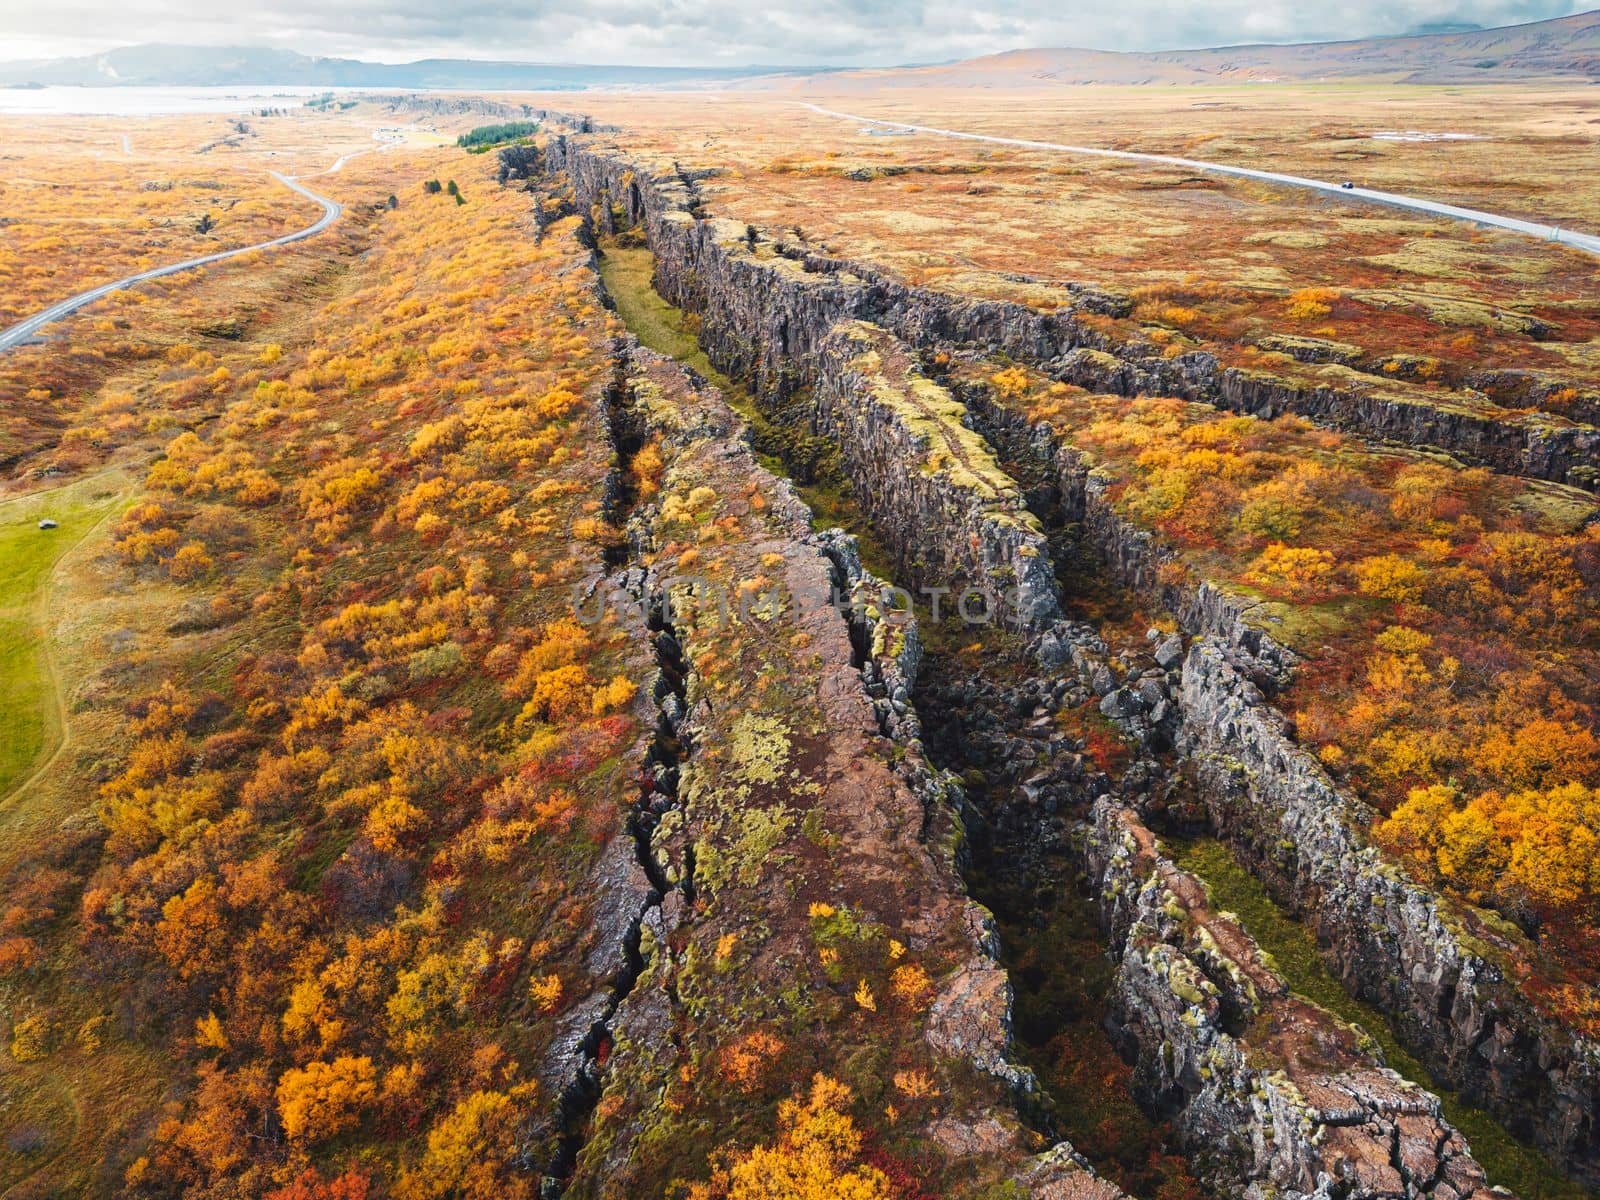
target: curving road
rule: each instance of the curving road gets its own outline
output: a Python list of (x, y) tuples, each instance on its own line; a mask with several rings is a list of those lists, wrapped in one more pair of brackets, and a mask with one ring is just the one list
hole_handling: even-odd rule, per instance
[(142, 282), (175, 274), (235, 257), (252, 251), (263, 250), (303, 240), (324, 231), (342, 214), (342, 205), (312, 191), (293, 178), (271, 171), (274, 178), (296, 192), (318, 203), (324, 214), (310, 226), (266, 242), (237, 248), (140, 272), (68, 298), (0, 332), (0, 353), (29, 341), (40, 329), (112, 293)]
[(1359, 187), (1345, 189), (1338, 183), (1286, 174), (1166, 155), (1088, 147), (1042, 141), (977, 134), (851, 114), (803, 102), (805, 108), (822, 115), (865, 124), (884, 126), (911, 132), (1018, 147), (1177, 166), (1192, 170), (1260, 180), (1464, 221), (1483, 226), (1503, 229), (1600, 256), (1600, 236), (1584, 234), (1549, 225), (1399, 194)]

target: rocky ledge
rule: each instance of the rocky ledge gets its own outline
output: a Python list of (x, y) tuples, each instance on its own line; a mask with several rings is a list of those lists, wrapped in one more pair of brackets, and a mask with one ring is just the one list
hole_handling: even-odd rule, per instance
[(1186, 1143), (1220, 1192), (1253, 1200), (1338, 1197), (1342, 1200), (1462, 1200), (1510, 1194), (1490, 1187), (1461, 1137), (1441, 1116), (1437, 1098), (1384, 1067), (1365, 1034), (1291, 992), (1253, 941), (1228, 915), (1212, 912), (1203, 885), (1164, 857), (1155, 838), (1129, 809), (1106, 797), (1095, 805), (1086, 856), (1117, 966), (1112, 1017), (1136, 1064), (1135, 1085), (1146, 1105), (1171, 1114)]
[[(1481, 392), (1439, 393), (1392, 379), (1378, 379), (1336, 362), (1307, 363), (1293, 353), (1283, 353), (1281, 373), (1228, 367), (1207, 351), (1167, 357), (1153, 342), (1113, 339), (1085, 317), (1126, 314), (1126, 303), (1093, 289), (1081, 289), (1067, 308), (1047, 314), (1013, 302), (963, 298), (901, 283), (868, 265), (826, 256), (804, 243), (772, 238), (754, 226), (704, 213), (700, 185), (716, 173), (656, 162), (596, 138), (558, 133), (549, 142), (546, 166), (570, 178), (579, 207), (590, 212), (598, 233), (642, 229), (658, 258), (657, 287), (670, 301), (703, 316), (702, 345), (719, 368), (751, 381), (759, 396), (785, 395), (810, 373), (809, 359), (836, 323), (864, 319), (886, 328), (920, 351), (951, 343), (977, 345), (1039, 368), (1058, 379), (1100, 391), (1171, 396), (1265, 417), (1290, 412), (1368, 436), (1437, 449), (1497, 470), (1592, 488), (1600, 485), (1600, 429), (1550, 414), (1500, 408)], [(584, 132), (583, 119), (551, 112), (550, 125)]]
[(1442, 1080), (1497, 1116), (1514, 1133), (1535, 1142), (1568, 1171), (1591, 1184), (1600, 1183), (1600, 1045), (1543, 1013), (1501, 966), (1512, 958), (1503, 936), (1471, 911), (1428, 891), (1383, 859), (1363, 834), (1374, 821), (1369, 808), (1339, 790), (1309, 753), (1295, 742), (1284, 718), (1235, 664), (1242, 658), (1239, 648), (1208, 637), (1192, 643), (1184, 664), (1179, 704), (1183, 714), (1181, 745), (1195, 766), (1197, 784), (1216, 827), (1245, 854), (1257, 874), (1314, 929), (1325, 955), (1350, 991), (1390, 1014), (1400, 1035)]
[(1043, 531), (1011, 478), (998, 466), (988, 445), (962, 422), (964, 408), (943, 388), (923, 376), (896, 337), (870, 324), (850, 321), (835, 328), (818, 348), (814, 391), (816, 433), (837, 441), (845, 470), (860, 504), (897, 558), (897, 578), (916, 589), (948, 589), (947, 606), (962, 603), (961, 590), (972, 587), (987, 598), (970, 606), (974, 613), (992, 608), (1027, 629), (1044, 626), (1060, 618), (1052, 562)]
[[(1381, 861), (1364, 839), (1372, 814), (1338, 790), (1300, 748), (1266, 698), (1289, 677), (1295, 657), (1247, 620), (1246, 606), (1214, 588), (1170, 585), (1162, 546), (1123, 523), (1105, 497), (1105, 484), (1071, 448), (1054, 445), (1050, 431), (1021, 428), (1002, 432), (1046, 456), (1066, 517), (1101, 551), (1118, 580), (1174, 611), (1195, 644), (1184, 660), (1183, 685), (1165, 713), (1145, 713), (1152, 737), (1179, 724), (1181, 749), (1193, 762), (1214, 827), (1237, 846), (1282, 900), (1312, 923), (1346, 985), (1393, 1017), (1399, 1031), (1440, 1076), (1583, 1179), (1600, 1177), (1600, 1143), (1594, 1120), (1600, 1101), (1600, 1047), (1553, 1022), (1497, 967), (1495, 948), (1467, 913), (1424, 890)], [(769, 401), (793, 398), (809, 387), (853, 396), (848, 415), (864, 482), (888, 469), (873, 439), (896, 438), (891, 420), (904, 406), (861, 403), (882, 368), (861, 369), (861, 343), (829, 338), (862, 313), (884, 315), (895, 334), (909, 310), (882, 301), (882, 288), (842, 270), (811, 270), (733, 222), (699, 217), (698, 180), (681, 172), (642, 181), (625, 159), (567, 140), (552, 147), (552, 161), (566, 168), (603, 227), (643, 226), (657, 254), (658, 287), (703, 318), (702, 343), (716, 363), (753, 379)], [(938, 299), (920, 309), (932, 332), (910, 340), (942, 343), (962, 331), (979, 331), (1016, 347), (1018, 327), (997, 311)], [(967, 553), (938, 545), (951, 529), (918, 515), (938, 511), (905, 483), (893, 511), (885, 509), (901, 554)], [(1071, 646), (1056, 638), (1057, 657), (1073, 658)], [(830, 373), (849, 382), (844, 389), (826, 382)]]
[[(937, 1083), (936, 1100), (905, 1112), (899, 1129), (914, 1129), (927, 1157), (915, 1165), (931, 1181), (960, 1179), (963, 1194), (990, 1186), (1045, 1200), (1116, 1200), (1120, 1196), (1064, 1144), (1041, 1156), (1019, 1120), (1014, 1097), (1035, 1085), (1010, 1059), (1010, 990), (985, 912), (968, 900), (955, 866), (954, 783), (926, 764), (905, 699), (919, 660), (916, 632), (869, 605), (852, 614), (827, 603), (830, 594), (878, 591), (847, 538), (811, 533), (808, 511), (790, 486), (758, 465), (740, 421), (718, 394), (677, 365), (624, 340), (614, 421), (625, 458), (649, 445), (662, 464), (658, 477), (628, 507), (629, 593), (650, 597), (660, 669), (655, 687), (663, 734), (676, 753), (656, 757), (640, 814), (640, 856), (656, 896), (638, 919), (636, 978), (585, 1041), (592, 1111), (566, 1193), (577, 1198), (660, 1193), (665, 1171), (681, 1173), (681, 1146), (705, 1139), (697, 1120), (735, 1120), (741, 1089), (696, 1079), (758, 1030), (800, 1083), (819, 1069), (850, 1081), (855, 1064), (882, 1054)], [(928, 971), (929, 991), (920, 1005), (889, 1004), (887, 983), (877, 980), (878, 1006), (863, 1004), (856, 989), (900, 955)], [(851, 972), (829, 975), (819, 944), (846, 956)]]
[(1175, 556), (1157, 537), (1135, 528), (1116, 511), (1107, 493), (1112, 481), (1046, 424), (1031, 425), (990, 399), (981, 386), (957, 391), (1004, 460), (1023, 463), (1052, 490), (1052, 504), (1120, 583), (1174, 614), (1190, 639), (1175, 698), (1179, 751), (1189, 759), (1213, 829), (1235, 846), (1277, 897), (1312, 926), (1331, 965), (1350, 990), (1390, 1016), (1399, 1035), (1439, 1077), (1586, 1182), (1600, 1182), (1600, 1045), (1547, 1016), (1501, 967), (1515, 950), (1474, 912), (1426, 889), (1384, 860), (1365, 837), (1375, 818), (1370, 808), (1338, 788), (1293, 735), (1288, 721), (1269, 700), (1291, 677), (1298, 658), (1252, 621), (1254, 604), (1208, 584), (1194, 585), (1161, 568)]

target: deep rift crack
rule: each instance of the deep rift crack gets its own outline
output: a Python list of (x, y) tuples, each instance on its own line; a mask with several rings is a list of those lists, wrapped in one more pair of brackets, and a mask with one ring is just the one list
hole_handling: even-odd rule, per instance
[[(648, 693), (656, 714), (655, 729), (633, 778), (634, 795), (621, 831), (632, 840), (635, 861), (650, 885), (624, 932), (621, 949), (622, 968), (613, 976), (605, 1006), (574, 1049), (576, 1061), (560, 1100), (562, 1130), (542, 1190), (546, 1197), (559, 1196), (587, 1141), (591, 1120), (603, 1090), (603, 1072), (613, 1044), (615, 1018), (649, 965), (643, 946), (646, 921), (672, 891), (680, 890), (692, 906), (692, 866), (675, 885), (654, 852), (652, 837), (663, 816), (677, 807), (680, 772), (690, 753), (689, 736), (684, 728), (687, 669), (671, 618), (670, 597), (652, 586), (651, 573), (637, 562), (637, 546), (621, 538), (606, 550), (607, 573), (590, 587), (591, 595), (610, 588), (630, 597), (643, 615), (656, 662)], [(628, 401), (629, 358), (625, 342), (617, 342), (613, 374), (606, 387), (604, 408), (615, 461), (608, 477), (603, 510), (613, 528), (626, 529), (638, 500), (632, 477), (633, 460), (644, 440)]]

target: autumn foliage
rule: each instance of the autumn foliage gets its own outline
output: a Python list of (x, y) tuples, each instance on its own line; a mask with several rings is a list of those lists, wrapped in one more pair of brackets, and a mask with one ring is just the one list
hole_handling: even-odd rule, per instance
[[(555, 1149), (554, 1101), (531, 1078), (568, 1004), (610, 989), (589, 971), (594, 893), (581, 883), (624, 821), (642, 731), (632, 715), (641, 639), (614, 618), (585, 627), (570, 619), (572, 586), (602, 571), (606, 540), (593, 532), (613, 457), (599, 400), (610, 365), (610, 324), (579, 272), (569, 222), (536, 246), (517, 223), (525, 198), (486, 189), (472, 205), (433, 208), (424, 220), (389, 215), (367, 260), (335, 290), (301, 342), (275, 343), (241, 376), (204, 364), (218, 419), (199, 430), (174, 430), (112, 536), (125, 577), (179, 586), (195, 594), (205, 628), (226, 627), (222, 664), (186, 670), (127, 706), (114, 767), (101, 775), (98, 861), (86, 861), (68, 956), (99, 981), (84, 1002), (122, 1005), (174, 1055), (180, 1088), (124, 1179), (131, 1195), (249, 1194), (334, 1200), (532, 1197)], [(39, 962), (38, 923), (21, 914), (0, 950), (13, 969)], [(65, 1013), (16, 1032), (22, 1055), (54, 1053)]]
[(1117, 507), (1183, 552), (1175, 578), (1213, 578), (1267, 602), (1275, 635), (1311, 657), (1290, 697), (1299, 732), (1330, 769), (1373, 801), (1383, 813), (1376, 836), (1425, 876), (1531, 924), (1536, 917), (1588, 926), (1600, 919), (1600, 884), (1589, 852), (1600, 826), (1593, 790), (1600, 780), (1595, 704), (1600, 696), (1600, 559), (1593, 537), (1574, 529), (1571, 500), (1545, 485), (1398, 453), (1371, 453), (1355, 440), (1288, 416), (1266, 421), (1172, 400), (1101, 397), (1038, 381), (1023, 395), (1010, 377), (994, 384), (997, 395), (1056, 428), (1114, 473)]
[(780, 1137), (771, 1146), (758, 1146), (736, 1157), (726, 1168), (718, 1170), (710, 1183), (695, 1185), (689, 1192), (690, 1200), (892, 1200), (885, 1173), (861, 1160), (862, 1135), (848, 1111), (852, 1098), (849, 1088), (820, 1073), (813, 1079), (809, 1094), (783, 1101), (779, 1114)]

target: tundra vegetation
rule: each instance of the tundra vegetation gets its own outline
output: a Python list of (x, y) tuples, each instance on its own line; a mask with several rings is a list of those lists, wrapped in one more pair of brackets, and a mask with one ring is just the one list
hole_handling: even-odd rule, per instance
[[(128, 630), (101, 629), (92, 676), (75, 687), (73, 707), (121, 712), (119, 728), (60, 765), (83, 800), (73, 821), (7, 851), (8, 1084), (19, 1119), (6, 1157), (12, 1182), (42, 1173), (70, 1190), (193, 1195), (222, 1185), (258, 1195), (367, 1195), (368, 1181), (414, 1196), (522, 1194), (538, 1182), (512, 1162), (537, 1090), (531, 1074), (567, 1006), (601, 985), (584, 974), (593, 897), (577, 883), (622, 827), (641, 728), (633, 711), (642, 642), (611, 625), (581, 627), (570, 618), (570, 583), (599, 564), (612, 535), (599, 510), (612, 455), (598, 405), (609, 371), (610, 326), (581, 270), (568, 224), (536, 247), (522, 235), (518, 203), (423, 206), (422, 172), (397, 166), (351, 190), (401, 196), (421, 219), (358, 220), (287, 265), (317, 278), (309, 309), (283, 303), (211, 352), (177, 333), (195, 310), (227, 300), (235, 277), (175, 281), (139, 298), (158, 316), (136, 336), (172, 338), (149, 369), (138, 355), (107, 354), (109, 370), (136, 374), (139, 398), (79, 402), (80, 421), (120, 416), (71, 464), (41, 434), (23, 461), (57, 471), (112, 456), (149, 462), (141, 485), (107, 525), (97, 549), (105, 587), (160, 590), (175, 608)], [(23, 508), (59, 514), (66, 534), (90, 514), (80, 502), (45, 492)], [(338, 261), (351, 237), (367, 248), (359, 268)], [(35, 650), (7, 640), (9, 671)], [(48, 534), (28, 528), (41, 568)]]
[(1535, 933), (1541, 972), (1553, 977), (1569, 1019), (1592, 1024), (1600, 891), (1592, 850), (1600, 825), (1600, 745), (1595, 738), (1597, 661), (1595, 503), (1572, 489), (1464, 467), (1437, 456), (1369, 446), (1291, 415), (1263, 421), (1177, 400), (1096, 395), (1010, 367), (990, 371), (984, 384), (1029, 421), (1042, 423), (1108, 479), (1115, 507), (1179, 553), (1163, 569), (1168, 584), (1211, 582), (1251, 602), (1252, 619), (1308, 659), (1287, 699), (1300, 740), (1384, 815), (1374, 833), (1399, 859), (1472, 902), (1491, 904)]
[[(916, 742), (874, 723), (857, 667), (906, 641), (771, 609), (734, 627), (613, 608), (598, 622), (575, 619), (573, 595), (636, 573), (694, 575), (760, 604), (777, 581), (831, 576), (812, 527), (859, 531), (868, 566), (891, 573), (828, 441), (718, 371), (696, 342), (701, 320), (655, 297), (639, 230), (620, 230), (598, 270), (591, 230), (557, 180), (508, 188), (489, 150), (514, 141), (522, 174), (552, 134), (483, 100), (442, 116), (418, 100), (331, 102), (251, 121), (191, 116), (123, 125), (62, 119), (8, 145), (0, 323), (144, 266), (287, 233), (315, 215), (265, 171), (312, 176), (347, 215), (319, 239), (118, 293), (0, 360), (0, 545), (15, 568), (0, 593), (1, 1083), (0, 1189), (49, 1194), (348, 1200), (637, 1195), (680, 1200), (1010, 1200), (1027, 1156), (1049, 1148), (1001, 1083), (1026, 1054), (1088, 1153), (1131, 1187), (1170, 1199), (1206, 1194), (1169, 1146), (1164, 1114), (1133, 1114), (1126, 1067), (1096, 1037), (1110, 965), (1062, 973), (1062, 957), (1097, 952), (1087, 908), (1001, 915), (1025, 1046), (1013, 1055), (999, 1029), (1011, 997), (959, 875), (963, 826)], [(1516, 984), (1575, 1027), (1600, 1034), (1600, 627), (1593, 495), (1287, 416), (1253, 417), (1164, 396), (1104, 394), (970, 346), (923, 357), (930, 380), (979, 391), (1085, 459), (1119, 513), (1167, 553), (1162, 584), (1221, 587), (1303, 662), (1280, 703), (1333, 778), (1374, 806), (1373, 838), (1396, 867), (1479, 907)], [(626, 151), (680, 157), (698, 205), (820, 255), (853, 259), (936, 292), (1070, 314), (1104, 344), (1172, 363), (1201, 355), (1292, 387), (1349, 387), (1540, 429), (1574, 429), (1600, 412), (1595, 264), (1555, 247), (1177, 174), (919, 138), (884, 139), (759, 94), (734, 102), (592, 97)], [(1371, 142), (1380, 101), (1356, 94), (1339, 122), (1316, 115), (1310, 89), (1263, 125), (1257, 93), (1212, 92), (1161, 141), (1158, 116), (1199, 97), (1107, 92), (1130, 145), (1306, 171), (1334, 169), (1402, 190), (1429, 179), (1458, 200), (1581, 222), (1596, 198), (1565, 100), (1515, 90), (1499, 114), (1430, 96), (1406, 102), (1499, 144)], [(1107, 116), (1058, 100), (1036, 115), (938, 97), (880, 101), (873, 111), (984, 131), (1112, 144)], [(1205, 844), (1184, 859), (1233, 889), (1286, 949), (1295, 986), (1354, 1018), (1299, 931)], [(1074, 592), (1066, 605), (1120, 644), (1174, 622), (1100, 579)], [(1082, 711), (1063, 721), (1089, 771), (1114, 778), (1131, 756), (1111, 725)], [(926, 629), (940, 662), (1022, 662), (1017, 637)], [(1546, 164), (1492, 195), (1477, 174), (1492, 153)], [(634, 332), (697, 371), (646, 358), (604, 304), (600, 269)], [(1529, 1153), (1464, 1108), (1502, 1159)], [(1068, 1163), (1073, 1196), (1114, 1194)]]

